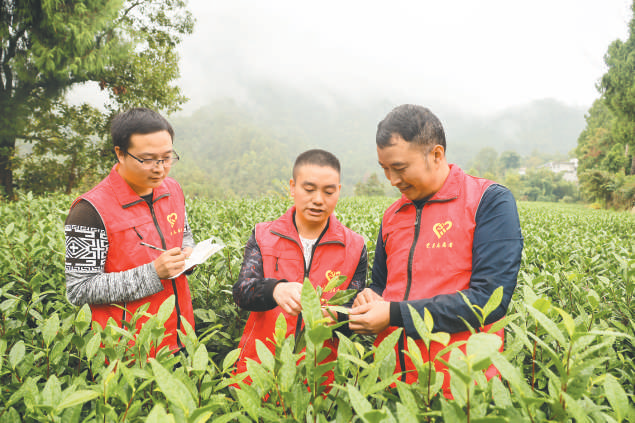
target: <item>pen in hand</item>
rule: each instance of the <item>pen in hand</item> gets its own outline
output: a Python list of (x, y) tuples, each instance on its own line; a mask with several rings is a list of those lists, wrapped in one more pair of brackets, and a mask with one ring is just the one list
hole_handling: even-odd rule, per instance
[(166, 250), (150, 244), (148, 244), (144, 242), (140, 242), (140, 244), (156, 250), (163, 252), (167, 251)]

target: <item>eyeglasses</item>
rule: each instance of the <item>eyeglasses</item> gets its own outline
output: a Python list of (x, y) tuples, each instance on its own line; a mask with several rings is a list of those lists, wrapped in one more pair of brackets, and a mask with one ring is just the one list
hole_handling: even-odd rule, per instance
[(179, 161), (180, 158), (176, 152), (172, 152), (172, 156), (162, 159), (141, 159), (128, 152), (125, 153), (130, 156), (139, 162), (144, 169), (151, 169), (155, 166), (161, 164), (165, 167), (170, 167)]

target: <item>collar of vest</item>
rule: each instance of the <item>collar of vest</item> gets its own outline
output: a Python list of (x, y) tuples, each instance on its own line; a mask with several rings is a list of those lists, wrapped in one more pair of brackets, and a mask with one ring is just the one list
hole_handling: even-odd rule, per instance
[[(276, 234), (295, 239), (299, 244), (300, 242), (299, 235), (296, 229), (292, 218), (297, 207), (293, 206), (278, 219), (273, 222), (269, 229), (270, 232)], [(330, 243), (339, 243), (345, 246), (345, 233), (343, 227), (333, 213), (329, 218), (328, 228), (327, 230), (319, 241), (319, 244)]]
[[(461, 193), (461, 182), (465, 175), (461, 168), (454, 164), (449, 164), (450, 172), (440, 190), (435, 193), (426, 203), (436, 203), (452, 201), (457, 199)], [(400, 200), (401, 204), (397, 208), (397, 212), (407, 205), (413, 205), (414, 203), (406, 197), (403, 194)]]
[[(117, 163), (112, 168), (108, 178), (113, 189), (114, 194), (120, 206), (124, 209), (146, 201), (138, 195), (119, 174), (117, 171), (119, 164)], [(162, 198), (170, 195), (169, 191), (164, 180), (159, 186), (153, 189), (153, 203)]]

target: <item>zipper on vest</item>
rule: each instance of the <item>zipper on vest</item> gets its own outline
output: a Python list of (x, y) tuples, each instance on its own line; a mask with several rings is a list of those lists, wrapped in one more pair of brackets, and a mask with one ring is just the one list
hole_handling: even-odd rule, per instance
[[(304, 253), (302, 245), (295, 243), (300, 247), (301, 253), (303, 259), (304, 271), (304, 279), (308, 278), (310, 273), (310, 269), (315, 251), (319, 242), (319, 238), (314, 245), (312, 249), (311, 257), (307, 267), (304, 257)], [(300, 312), (297, 317), (296, 324), (295, 332), (295, 336), (296, 342), (302, 330), (302, 321), (303, 319), (302, 312)], [(304, 283), (304, 280), (301, 282)]]
[(155, 214), (154, 209), (152, 205), (148, 204), (153, 221), (156, 229), (159, 235), (161, 240), (161, 244), (163, 249), (166, 249), (166, 242), (163, 234), (161, 230)]
[[(407, 268), (407, 283), (403, 301), (408, 300), (412, 282), (412, 269), (414, 254), (420, 231), (421, 217), (423, 207), (415, 207), (416, 212), (415, 223), (415, 232), (413, 242), (410, 249), (409, 254)], [(400, 369), (403, 373), (405, 369), (405, 352), (404, 354), (406, 335), (404, 330), (398, 341), (398, 357)], [(406, 378), (406, 374), (402, 373), (400, 381), (405, 382)]]
[[(181, 313), (179, 301), (179, 297), (175, 279), (171, 279), (172, 286), (175, 299), (175, 305), (177, 330), (176, 334), (177, 344), (181, 349), (183, 346), (177, 331), (181, 329)], [(161, 244), (163, 249), (167, 249), (167, 245), (165, 239), (158, 222), (153, 206), (149, 203), (147, 203), (156, 229), (159, 235), (161, 240)]]
[[(270, 231), (275, 235), (279, 236), (292, 242), (296, 244), (300, 249), (301, 255), (303, 260), (304, 276), (305, 280), (309, 275), (312, 261), (315, 251), (319, 244), (321, 238), (328, 227), (328, 224), (323, 232), (316, 241), (313, 247), (311, 258), (307, 267), (307, 264), (304, 258), (304, 254), (302, 245), (300, 244), (293, 238), (278, 232)], [(295, 334), (296, 344), (299, 335), (302, 329), (302, 312), (300, 312), (297, 317), (295, 330)], [(276, 271), (277, 269), (277, 259), (276, 261)], [(301, 281), (302, 284), (305, 281)]]
[(420, 227), (422, 210), (423, 206), (420, 208), (416, 207), (415, 230), (414, 238), (409, 253), (407, 269), (407, 284), (403, 300), (404, 301), (408, 300), (412, 282), (412, 268), (413, 264), (414, 254), (420, 231)]

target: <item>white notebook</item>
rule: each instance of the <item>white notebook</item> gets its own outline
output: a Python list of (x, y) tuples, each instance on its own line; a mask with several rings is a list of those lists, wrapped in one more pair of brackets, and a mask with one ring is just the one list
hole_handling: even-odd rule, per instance
[(215, 238), (213, 237), (195, 244), (197, 245), (193, 249), (192, 253), (185, 261), (185, 269), (171, 278), (177, 277), (194, 266), (203, 263), (207, 260), (214, 254), (221, 250), (225, 246)]

